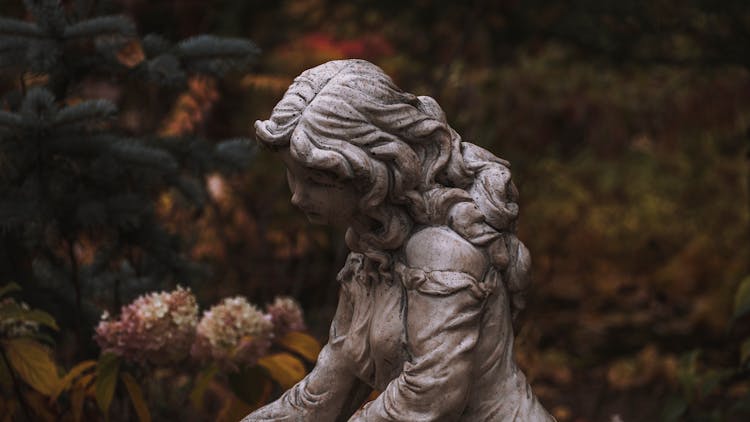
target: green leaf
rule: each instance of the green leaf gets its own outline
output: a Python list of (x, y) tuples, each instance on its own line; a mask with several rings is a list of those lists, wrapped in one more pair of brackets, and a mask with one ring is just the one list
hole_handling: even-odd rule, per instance
[(219, 371), (217, 365), (213, 365), (201, 371), (198, 375), (193, 388), (190, 393), (190, 400), (198, 410), (202, 410), (203, 406), (203, 401), (205, 393), (211, 381)]
[[(73, 388), (75, 389), (90, 390), (93, 386), (95, 390), (95, 385), (92, 384), (95, 379), (96, 373), (89, 373), (89, 374), (82, 376), (77, 380), (75, 382)], [(91, 393), (92, 397), (94, 395), (94, 391), (92, 389)]]
[(4, 303), (0, 303), (0, 320), (19, 319), (25, 310), (21, 306), (21, 305), (14, 301), (8, 301)]
[(121, 373), (121, 378), (127, 390), (135, 409), (139, 419), (142, 422), (150, 422), (151, 418), (142, 390), (132, 375), (126, 372)]
[(56, 344), (55, 340), (49, 335), (43, 332), (35, 332), (37, 333), (32, 333), (29, 337), (36, 340), (45, 345), (51, 348), (54, 348)]
[(737, 319), (741, 317), (750, 312), (750, 276), (743, 279), (738, 288), (735, 294), (734, 303), (734, 309), (733, 318)]
[(22, 319), (29, 321), (33, 321), (57, 331), (60, 330), (54, 318), (49, 314), (43, 311), (36, 309), (27, 311), (22, 315)]
[(7, 302), (7, 303), (0, 305), (0, 319), (4, 320), (13, 319), (35, 322), (46, 326), (55, 330), (60, 330), (54, 319), (51, 315), (43, 311), (34, 309), (35, 310), (25, 309), (19, 304), (15, 302)]
[(7, 340), (2, 343), (10, 365), (21, 378), (30, 386), (35, 390), (45, 395), (49, 396), (54, 393), (60, 380), (57, 373), (57, 368), (50, 355), (49, 349), (29, 338), (15, 338)]
[(254, 405), (260, 401), (266, 388), (270, 381), (262, 370), (258, 367), (247, 367), (240, 371), (228, 374), (228, 383), (231, 390), (236, 396), (247, 404)]
[(703, 376), (700, 383), (700, 393), (703, 398), (713, 393), (720, 386), (721, 382), (733, 373), (733, 370), (712, 370), (707, 371)]
[(676, 396), (673, 396), (668, 399), (662, 411), (661, 418), (661, 422), (672, 422), (680, 420), (681, 416), (686, 412), (688, 405), (684, 398)]
[(72, 391), (70, 395), (71, 407), (74, 422), (78, 422), (82, 420), (83, 407), (85, 399), (86, 393), (85, 389), (81, 389), (79, 388)]
[(10, 371), (4, 359), (0, 359), (0, 387), (5, 391), (10, 391), (12, 388), (12, 379)]
[(274, 381), (275, 381), (284, 389), (288, 389), (304, 378), (306, 371), (304, 366), (300, 360), (288, 353), (279, 353), (263, 357), (258, 360), (258, 365), (266, 370)]
[(12, 292), (21, 291), (21, 287), (16, 283), (12, 282), (0, 287), (0, 298), (1, 298), (8, 294)]
[(75, 379), (89, 369), (95, 366), (97, 362), (93, 360), (86, 360), (81, 362), (75, 366), (63, 377), (54, 393), (50, 397), (50, 401), (55, 401), (59, 395), (69, 387), (73, 381)]
[(120, 358), (114, 354), (108, 353), (103, 353), (100, 357), (97, 365), (95, 387), (95, 395), (98, 406), (103, 413), (107, 415), (112, 400), (114, 395), (120, 364)]

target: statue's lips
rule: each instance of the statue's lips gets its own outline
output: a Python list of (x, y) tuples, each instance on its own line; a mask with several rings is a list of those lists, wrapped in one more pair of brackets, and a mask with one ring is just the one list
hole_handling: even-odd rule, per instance
[(322, 216), (322, 214), (316, 211), (314, 211), (312, 207), (306, 206), (306, 204), (293, 204), (297, 207), (296, 208), (303, 212), (306, 216), (313, 216), (318, 217)]
[(323, 214), (322, 214), (318, 212), (305, 210), (304, 209), (302, 210), (308, 219), (310, 221), (314, 223), (316, 222), (320, 222), (324, 221)]

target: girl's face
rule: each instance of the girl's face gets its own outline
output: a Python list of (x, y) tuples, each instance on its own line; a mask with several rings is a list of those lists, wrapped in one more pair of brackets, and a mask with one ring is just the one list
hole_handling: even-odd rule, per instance
[(332, 173), (308, 168), (301, 165), (292, 158), (288, 150), (282, 150), (281, 156), (287, 168), (287, 180), (292, 194), (291, 201), (293, 205), (301, 209), (306, 215), (309, 221), (315, 224), (326, 224), (347, 227), (353, 223), (357, 213), (357, 203), (360, 196), (351, 183), (347, 183), (340, 180)]

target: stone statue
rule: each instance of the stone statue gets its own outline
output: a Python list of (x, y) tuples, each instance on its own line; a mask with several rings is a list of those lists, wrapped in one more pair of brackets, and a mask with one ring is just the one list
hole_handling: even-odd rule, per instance
[[(267, 120), (254, 123), (260, 143), (279, 153), (285, 165), (293, 202), (312, 222), (347, 227), (345, 240), (351, 252), (338, 276), (341, 294), (329, 337), (313, 371), (276, 401), (248, 415), (243, 421), (472, 421), (554, 421), (537, 400), (513, 359), (513, 319), (524, 306), (524, 292), (529, 282), (530, 255), (516, 236), (517, 192), (512, 182), (509, 163), (462, 139), (447, 123), (443, 111), (433, 98), (402, 92), (380, 68), (364, 60), (335, 60), (305, 71), (296, 78)], [(373, 389), (382, 392), (375, 400), (361, 406)]]

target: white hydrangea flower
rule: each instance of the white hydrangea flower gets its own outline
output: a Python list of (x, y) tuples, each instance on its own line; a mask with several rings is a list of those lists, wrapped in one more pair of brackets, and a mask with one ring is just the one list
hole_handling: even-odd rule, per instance
[(249, 303), (244, 297), (237, 296), (224, 299), (221, 303), (204, 312), (203, 316), (197, 327), (196, 343), (193, 347), (193, 354), (196, 358), (205, 360), (212, 359), (225, 367), (234, 368), (241, 364), (252, 364), (267, 352), (273, 332), (273, 325), (268, 317), (261, 312), (255, 305)]

